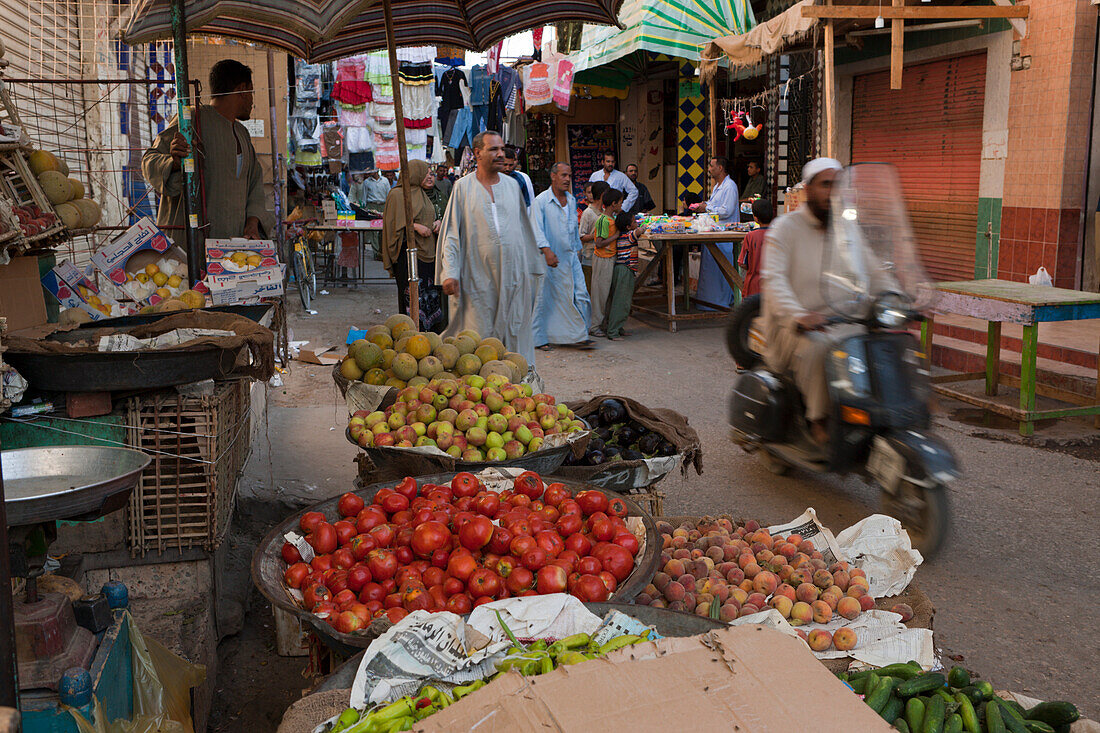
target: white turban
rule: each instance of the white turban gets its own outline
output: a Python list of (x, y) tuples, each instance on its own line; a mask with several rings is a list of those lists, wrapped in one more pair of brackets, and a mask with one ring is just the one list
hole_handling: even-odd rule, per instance
[(827, 170), (833, 170), (840, 171), (843, 167), (839, 161), (833, 158), (819, 157), (808, 162), (802, 169), (802, 181), (803, 185), (807, 185), (819, 174)]

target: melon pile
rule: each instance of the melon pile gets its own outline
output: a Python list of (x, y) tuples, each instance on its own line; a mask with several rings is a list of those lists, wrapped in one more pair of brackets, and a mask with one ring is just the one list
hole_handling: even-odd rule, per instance
[(48, 151), (36, 150), (31, 153), (28, 160), (32, 172), (64, 225), (70, 229), (91, 228), (100, 222), (101, 210), (96, 202), (85, 197), (85, 190), (82, 181), (69, 177), (68, 165)]

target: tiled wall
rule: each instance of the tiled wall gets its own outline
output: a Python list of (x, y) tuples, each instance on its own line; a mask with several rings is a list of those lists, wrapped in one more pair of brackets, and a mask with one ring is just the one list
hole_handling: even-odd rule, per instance
[(1020, 56), (1030, 56), (1031, 68), (1011, 73), (1009, 130), (998, 263), (998, 277), (1023, 281), (1041, 265), (1049, 270), (1057, 286), (1074, 288), (1080, 268), (1080, 207), (1084, 191), (1096, 18), (1096, 6), (1073, 0), (1030, 0), (1031, 13), (1028, 19), (1028, 36), (1019, 43)]

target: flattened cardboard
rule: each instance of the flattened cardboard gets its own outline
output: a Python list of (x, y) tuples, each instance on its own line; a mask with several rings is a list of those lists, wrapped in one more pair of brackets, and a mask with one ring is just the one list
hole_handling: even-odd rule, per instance
[(544, 733), (586, 730), (613, 733), (663, 732), (686, 729), (778, 733), (813, 731), (817, 733), (887, 733), (893, 729), (845, 685), (829, 672), (799, 640), (760, 626), (740, 626), (686, 638), (669, 638), (620, 650), (603, 658), (557, 669), (547, 675), (527, 678), (513, 671), (414, 726), (414, 732), (475, 731), (479, 733)]
[(0, 265), (0, 316), (6, 317), (9, 332), (41, 325), (47, 322), (45, 295), (39, 276), (38, 261), (37, 256), (13, 257), (8, 264)]

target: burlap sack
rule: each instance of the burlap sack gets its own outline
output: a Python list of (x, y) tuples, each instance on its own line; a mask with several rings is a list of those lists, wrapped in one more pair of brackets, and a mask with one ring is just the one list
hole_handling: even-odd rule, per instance
[(271, 330), (247, 318), (236, 314), (202, 310), (194, 310), (166, 315), (153, 323), (121, 328), (82, 328), (64, 332), (58, 328), (13, 333), (6, 343), (9, 350), (16, 353), (77, 355), (87, 353), (98, 353), (98, 342), (101, 337), (119, 333), (127, 333), (137, 338), (149, 338), (181, 328), (215, 329), (234, 332), (235, 336), (197, 338), (169, 349), (159, 349), (156, 353), (169, 353), (213, 349), (238, 350), (246, 346), (252, 359), (247, 364), (238, 362), (233, 374), (267, 381), (274, 373), (274, 335)]
[(315, 727), (326, 720), (343, 712), (348, 706), (350, 695), (350, 689), (343, 689), (318, 692), (308, 695), (294, 703), (286, 710), (276, 733), (311, 733)]

